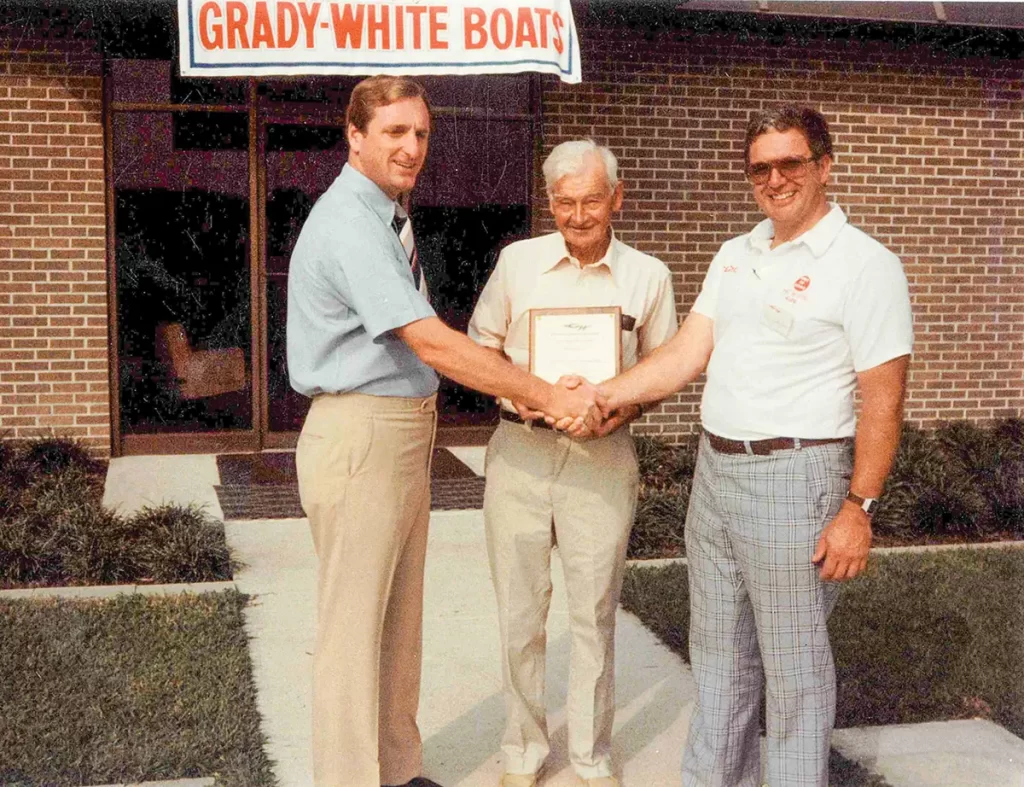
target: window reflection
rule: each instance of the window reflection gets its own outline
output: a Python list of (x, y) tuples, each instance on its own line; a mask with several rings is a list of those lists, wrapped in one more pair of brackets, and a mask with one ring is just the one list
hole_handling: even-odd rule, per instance
[(116, 116), (114, 125), (115, 215), (122, 429), (126, 433), (195, 432), (252, 428), (251, 396), (248, 172), (246, 153), (211, 150), (182, 150), (176, 145), (171, 113), (136, 113)]

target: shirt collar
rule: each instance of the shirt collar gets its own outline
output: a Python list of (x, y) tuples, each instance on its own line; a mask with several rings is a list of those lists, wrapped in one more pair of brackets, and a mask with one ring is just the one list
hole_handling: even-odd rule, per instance
[(391, 224), (397, 212), (404, 218), (404, 212), (399, 205), (380, 189), (380, 187), (356, 168), (347, 163), (343, 167), (337, 181), (344, 184), (368, 206), (387, 225)]
[[(571, 257), (562, 234), (557, 232), (553, 234), (553, 247), (550, 262), (541, 271), (546, 273), (564, 263), (571, 263)], [(614, 277), (615, 271), (618, 264), (618, 242), (612, 229), (609, 245), (604, 256), (596, 262), (586, 267), (591, 268), (605, 266)]]
[[(829, 212), (824, 216), (810, 229), (789, 243), (806, 245), (815, 257), (821, 257), (826, 252), (842, 229), (848, 222), (847, 217), (841, 208), (835, 203), (829, 203)], [(748, 242), (750, 246), (763, 253), (770, 251), (770, 243), (774, 235), (774, 227), (771, 219), (765, 219), (752, 230), (748, 237)]]

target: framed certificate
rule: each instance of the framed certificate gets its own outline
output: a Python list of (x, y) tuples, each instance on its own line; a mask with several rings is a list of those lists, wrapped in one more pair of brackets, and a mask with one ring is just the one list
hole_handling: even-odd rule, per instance
[(555, 383), (561, 376), (570, 374), (579, 375), (595, 385), (617, 375), (621, 368), (621, 308), (609, 307), (530, 309), (530, 372), (551, 383)]

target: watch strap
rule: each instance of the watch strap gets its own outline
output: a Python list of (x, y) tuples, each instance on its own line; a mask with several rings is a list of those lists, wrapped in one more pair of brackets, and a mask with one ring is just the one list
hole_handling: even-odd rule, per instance
[(855, 494), (852, 491), (847, 494), (846, 499), (853, 503), (863, 510), (870, 517), (876, 510), (878, 503), (877, 498), (865, 498)]

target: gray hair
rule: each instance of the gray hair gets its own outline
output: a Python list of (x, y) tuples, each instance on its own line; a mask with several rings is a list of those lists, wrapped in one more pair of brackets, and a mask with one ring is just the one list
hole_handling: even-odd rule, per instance
[(546, 189), (549, 194), (553, 193), (556, 184), (563, 176), (580, 174), (586, 167), (588, 157), (595, 154), (604, 166), (610, 187), (614, 190), (618, 183), (618, 166), (616, 157), (607, 147), (600, 145), (589, 139), (564, 142), (556, 146), (545, 160), (542, 167)]

